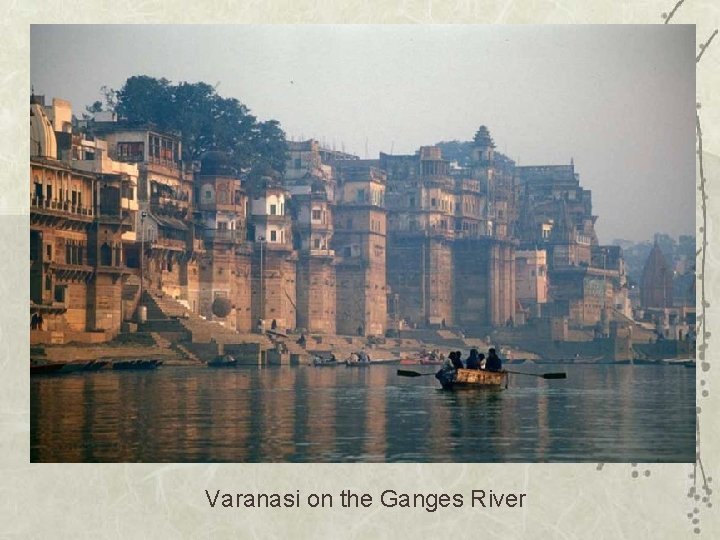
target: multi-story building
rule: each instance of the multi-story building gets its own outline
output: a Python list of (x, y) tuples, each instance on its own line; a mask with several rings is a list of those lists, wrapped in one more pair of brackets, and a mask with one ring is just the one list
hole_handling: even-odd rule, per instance
[(132, 205), (124, 195), (133, 182), (133, 169), (125, 169), (105, 160), (99, 148), (94, 154), (94, 159), (72, 160), (73, 156), (91, 158), (90, 152), (81, 155), (81, 149), (73, 145), (70, 104), (61, 100), (54, 100), (51, 106), (45, 107), (43, 96), (32, 96), (30, 108), (31, 133), (30, 186), (30, 249), (31, 343), (95, 342), (110, 339), (118, 333), (125, 316), (121, 299), (122, 284), (128, 273), (124, 260), (123, 237), (132, 227)]
[[(494, 146), (486, 128), (481, 127), (475, 138), (471, 155), (462, 166), (443, 159), (439, 147), (422, 147), (415, 155), (401, 156), (381, 155), (380, 163), (388, 171), (389, 247), (388, 272), (392, 293), (397, 295), (399, 316), (417, 325), (458, 325), (478, 328), (503, 324), (513, 317), (515, 308), (514, 273), (514, 245), (509, 233), (507, 223), (515, 199), (506, 193), (514, 190), (514, 178), (511, 172), (502, 176), (503, 182), (499, 187), (496, 179)], [(498, 214), (502, 225), (498, 227)], [(501, 211), (496, 210), (501, 202)]]
[(607, 335), (607, 326), (613, 318), (626, 316), (629, 310), (624, 265), (619, 247), (599, 245), (594, 227), (597, 217), (592, 214), (592, 198), (590, 190), (583, 189), (573, 163), (569, 165), (549, 166), (526, 166), (517, 168), (522, 211), (518, 221), (518, 232), (523, 248), (544, 248), (548, 252), (549, 301), (544, 307), (543, 315), (568, 318), (569, 323), (578, 326), (593, 326), (602, 324)]
[(204, 247), (199, 258), (199, 284), (198, 289), (199, 313), (207, 318), (216, 316), (212, 307), (219, 297), (227, 299), (232, 307), (231, 315), (220, 317), (239, 331), (251, 331), (253, 327), (253, 316), (251, 312), (251, 277), (252, 247), (248, 239), (248, 198), (239, 179), (230, 165), (228, 156), (218, 151), (211, 151), (202, 156), (200, 169), (195, 178), (195, 190), (198, 196), (195, 200), (196, 232), (204, 241)]
[(313, 333), (335, 334), (336, 328), (336, 292), (335, 253), (331, 248), (335, 202), (336, 179), (333, 167), (323, 162), (320, 145), (314, 140), (289, 143), (289, 157), (284, 178), (284, 183), (291, 195), (291, 208), (293, 220), (293, 246), (298, 252), (296, 292), (297, 304), (297, 327)]
[(192, 222), (192, 198), (198, 193), (193, 188), (193, 175), (190, 169), (184, 167), (181, 156), (182, 149), (179, 136), (159, 130), (156, 126), (149, 124), (138, 124), (125, 121), (91, 121), (87, 128), (92, 137), (106, 140), (110, 158), (115, 160), (138, 165), (138, 197), (139, 213), (136, 225), (139, 240), (138, 249), (142, 246), (145, 250), (143, 262), (138, 257), (128, 257), (132, 265), (143, 268), (147, 286), (161, 290), (175, 298), (183, 299), (199, 308), (198, 290), (199, 286), (197, 262), (193, 256), (196, 246)]
[(384, 205), (386, 182), (386, 174), (378, 168), (377, 160), (346, 160), (336, 162), (339, 175), (340, 204), (336, 207), (334, 218), (334, 230), (332, 246), (336, 256), (336, 310), (337, 332), (343, 334), (383, 335), (387, 327), (386, 242), (386, 212)]
[(296, 290), (297, 255), (293, 249), (292, 238), (292, 225), (288, 205), (290, 195), (277, 179), (264, 176), (248, 186), (251, 224), (250, 229), (250, 236), (254, 243), (254, 249), (252, 267), (252, 307), (253, 319), (258, 326), (267, 330), (273, 328), (284, 331), (295, 328), (297, 315)]

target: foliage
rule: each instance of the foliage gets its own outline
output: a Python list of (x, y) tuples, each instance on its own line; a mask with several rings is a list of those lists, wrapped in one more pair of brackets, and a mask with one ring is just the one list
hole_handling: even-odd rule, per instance
[(119, 118), (138, 123), (153, 123), (161, 129), (180, 133), (183, 147), (183, 159), (191, 160), (198, 159), (207, 151), (218, 150), (228, 153), (233, 166), (239, 171), (248, 171), (261, 167), (283, 172), (285, 167), (287, 148), (284, 132), (276, 120), (260, 121), (252, 115), (247, 107), (234, 98), (225, 98), (218, 95), (215, 87), (203, 82), (174, 84), (167, 79), (144, 76), (134, 76), (127, 79), (121, 89), (116, 91), (103, 88), (107, 108), (117, 113)]

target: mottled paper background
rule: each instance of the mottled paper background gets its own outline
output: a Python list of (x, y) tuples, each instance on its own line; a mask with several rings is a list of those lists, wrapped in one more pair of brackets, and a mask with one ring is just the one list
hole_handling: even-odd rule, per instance
[[(29, 464), (28, 271), (28, 162), (29, 24), (39, 23), (141, 23), (145, 22), (294, 23), (663, 23), (663, 12), (674, 23), (696, 23), (698, 45), (708, 41), (720, 24), (720, 4), (714, 1), (524, 1), (380, 2), (361, 1), (300, 3), (295, 1), (241, 2), (230, 0), (120, 1), (94, 0), (38, 2), (5, 0), (0, 29), (0, 224), (0, 292), (2, 300), (0, 330), (0, 538), (322, 538), (546, 538), (638, 539), (720, 538), (720, 496), (704, 491), (700, 468), (693, 464), (467, 465), (75, 465)], [(386, 487), (407, 492), (468, 492), (472, 488), (528, 492), (527, 508), (510, 510), (443, 509), (433, 514), (420, 509), (385, 509), (376, 504), (371, 509), (293, 510), (209, 510), (204, 493), (205, 488), (239, 491), (316, 491), (336, 494), (344, 487), (377, 495)], [(717, 270), (720, 241), (711, 241), (720, 212), (720, 92), (720, 37), (708, 47), (697, 66), (697, 90), (708, 203), (706, 269), (705, 277), (707, 332), (719, 327), (720, 316), (714, 302), (720, 294), (720, 274)], [(710, 488), (720, 481), (720, 435), (718, 428), (720, 366), (707, 370), (697, 368), (701, 458)], [(705, 361), (712, 365), (715, 338), (708, 337)], [(698, 227), (702, 224), (701, 194), (698, 190)], [(698, 500), (687, 494), (696, 484)], [(690, 477), (697, 469), (698, 482)]]

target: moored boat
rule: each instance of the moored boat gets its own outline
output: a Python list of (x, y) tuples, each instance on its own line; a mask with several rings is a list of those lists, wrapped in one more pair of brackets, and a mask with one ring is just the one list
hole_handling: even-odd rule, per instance
[(237, 360), (231, 355), (227, 354), (225, 355), (219, 355), (214, 359), (207, 362), (207, 366), (214, 368), (237, 367)]
[(435, 376), (440, 382), (444, 389), (477, 388), (499, 389), (508, 386), (509, 374), (505, 371), (493, 371), (469, 369), (460, 369), (456, 370), (449, 368), (440, 370)]
[(353, 361), (347, 360), (345, 363), (347, 367), (369, 367), (375, 365), (385, 365), (400, 364), (402, 360), (398, 359), (379, 359), (381, 360), (358, 361)]
[(155, 369), (162, 364), (162, 360), (152, 359), (130, 359), (126, 360), (116, 360), (111, 363), (111, 368), (114, 370), (150, 370)]
[(318, 355), (318, 356), (313, 357), (312, 365), (316, 367), (336, 367), (339, 363), (334, 356), (329, 357), (323, 357)]

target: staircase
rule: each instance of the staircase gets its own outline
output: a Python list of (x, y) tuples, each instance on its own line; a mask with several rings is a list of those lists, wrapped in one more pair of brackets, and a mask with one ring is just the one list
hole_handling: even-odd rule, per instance
[[(179, 331), (187, 335), (187, 339), (195, 343), (239, 344), (244, 343), (258, 343), (263, 350), (274, 347), (272, 342), (267, 336), (247, 333), (242, 334), (231, 328), (225, 326), (216, 321), (207, 320), (191, 311), (181, 303), (157, 290), (148, 289), (145, 295), (147, 309), (148, 323), (151, 327), (155, 322), (163, 327), (165, 332)], [(176, 343), (172, 344), (177, 347)]]

